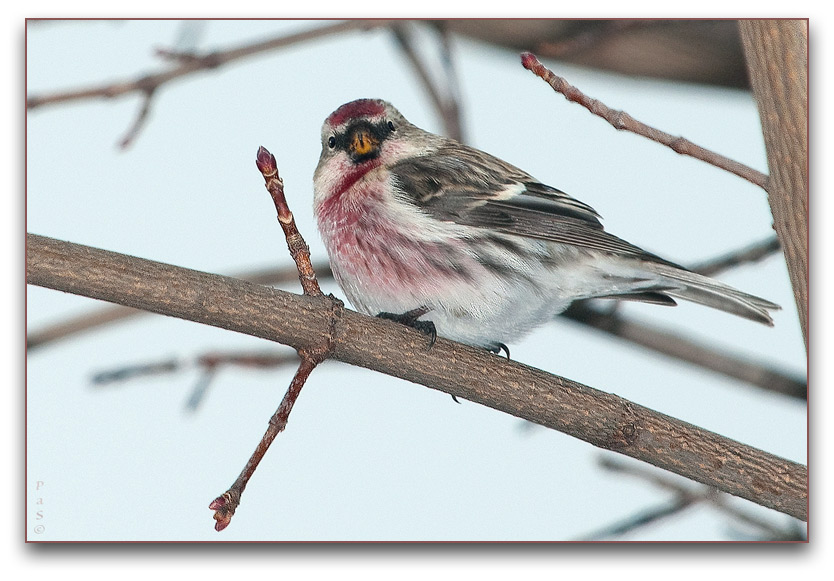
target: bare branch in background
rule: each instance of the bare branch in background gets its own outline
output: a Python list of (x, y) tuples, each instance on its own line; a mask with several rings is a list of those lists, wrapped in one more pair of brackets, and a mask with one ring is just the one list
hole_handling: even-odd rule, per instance
[(156, 92), (155, 87), (147, 89), (144, 93), (140, 109), (133, 123), (119, 143), (120, 149), (127, 149), (134, 141), (145, 124), (148, 118), (153, 98)]
[(27, 109), (31, 110), (51, 105), (95, 98), (112, 98), (135, 93), (143, 93), (195, 73), (209, 71), (234, 61), (295, 44), (356, 30), (368, 30), (385, 26), (391, 22), (386, 20), (350, 20), (320, 27), (314, 29), (244, 45), (234, 48), (210, 52), (200, 56), (192, 53), (191, 58), (177, 60), (178, 65), (168, 70), (143, 76), (85, 88), (32, 96), (27, 98)]
[(798, 525), (787, 528), (781, 527), (769, 521), (731, 504), (731, 498), (715, 489), (707, 487), (695, 487), (682, 483), (655, 469), (620, 460), (609, 456), (602, 456), (599, 460), (600, 466), (607, 471), (637, 478), (673, 494), (674, 498), (670, 501), (640, 512), (579, 539), (585, 541), (592, 541), (624, 535), (679, 513), (697, 503), (708, 504), (735, 521), (757, 530), (756, 540), (805, 541), (805, 536)]
[(588, 69), (613, 72), (630, 77), (655, 78), (742, 89), (749, 89), (742, 48), (735, 20), (713, 20), (661, 19), (640, 20), (626, 19), (606, 20), (600, 19), (453, 19), (445, 22), (456, 34), (511, 51), (515, 54), (526, 51)]
[(459, 94), (456, 77), (452, 61), (450, 41), (448, 35), (442, 25), (438, 30), (440, 37), (440, 46), (442, 51), (443, 71), (445, 75), (445, 82), (441, 85), (435, 82), (426, 64), (420, 54), (416, 43), (413, 37), (413, 31), (408, 23), (396, 23), (390, 27), (399, 47), (411, 63), (424, 88), (427, 92), (434, 107), (444, 124), (444, 130), (447, 136), (461, 142), (465, 142), (460, 114)]
[(196, 411), (206, 395), (209, 384), (219, 370), (224, 367), (231, 367), (251, 369), (273, 369), (297, 362), (298, 358), (295, 354), (283, 353), (263, 353), (247, 352), (243, 353), (223, 352), (210, 352), (192, 359), (173, 359), (137, 364), (126, 365), (104, 371), (97, 372), (92, 378), (93, 385), (100, 387), (153, 376), (168, 375), (181, 371), (196, 369), (202, 372), (199, 381), (194, 388), (185, 406), (187, 411), (192, 412)]
[(772, 236), (766, 239), (748, 246), (711, 259), (699, 264), (691, 265), (689, 269), (705, 276), (713, 276), (719, 273), (732, 268), (743, 265), (756, 263), (780, 251), (781, 247), (777, 236)]
[(714, 493), (714, 489), (708, 489), (695, 493), (681, 491), (671, 500), (653, 507), (646, 509), (585, 536), (575, 539), (584, 542), (597, 541), (624, 536), (637, 530), (678, 515), (687, 509), (703, 501), (709, 495)]
[(162, 361), (156, 361), (148, 363), (127, 365), (95, 373), (92, 377), (91, 381), (96, 386), (103, 386), (115, 383), (121, 383), (131, 380), (161, 375), (167, 375), (179, 371), (185, 366), (181, 361), (174, 359), (169, 359)]
[(807, 383), (804, 378), (785, 373), (767, 362), (755, 361), (736, 354), (701, 343), (681, 335), (678, 331), (668, 330), (622, 315), (618, 312), (605, 312), (587, 302), (575, 302), (560, 316), (596, 329), (643, 347), (700, 367), (747, 383), (766, 390), (801, 399), (807, 399)]
[(124, 149), (131, 145), (147, 121), (151, 105), (155, 96), (159, 95), (158, 88), (194, 73), (216, 69), (228, 63), (269, 51), (304, 42), (359, 29), (366, 30), (386, 26), (389, 21), (381, 20), (350, 20), (314, 29), (220, 51), (215, 51), (200, 55), (194, 52), (181, 52), (177, 50), (157, 50), (157, 53), (176, 65), (166, 71), (145, 75), (135, 79), (131, 79), (85, 88), (27, 97), (27, 110), (34, 110), (45, 106), (95, 98), (113, 98), (140, 92), (143, 98), (138, 114), (123, 138), (119, 141), (119, 146)]
[(542, 65), (540, 61), (531, 53), (523, 53), (521, 57), (523, 66), (541, 78), (570, 101), (580, 104), (594, 114), (608, 121), (615, 129), (629, 131), (671, 148), (674, 152), (704, 161), (745, 179), (765, 189), (767, 181), (767, 176), (747, 166), (699, 146), (684, 138), (674, 136), (639, 122), (625, 112), (611, 109), (598, 100), (589, 97)]
[(621, 33), (630, 30), (635, 30), (649, 26), (656, 25), (659, 21), (651, 19), (616, 19), (607, 21), (599, 22), (597, 26), (591, 27), (585, 27), (568, 32), (565, 36), (538, 43), (535, 50), (546, 57), (558, 59), (567, 57), (580, 55), (600, 45)]

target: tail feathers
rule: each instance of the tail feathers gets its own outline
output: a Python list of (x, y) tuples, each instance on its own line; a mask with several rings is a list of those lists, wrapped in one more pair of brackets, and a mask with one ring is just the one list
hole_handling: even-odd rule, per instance
[[(612, 298), (620, 300), (624, 300), (640, 302), (657, 305), (666, 306), (676, 306), (677, 302), (669, 296), (663, 292), (658, 292), (656, 289), (651, 291), (639, 291), (624, 293), (618, 293), (603, 295), (595, 295), (594, 298)], [(667, 286), (659, 290), (667, 290)]]
[(780, 306), (759, 297), (745, 293), (713, 279), (685, 270), (662, 264), (655, 263), (650, 266), (651, 270), (668, 280), (678, 283), (664, 289), (663, 293), (673, 297), (683, 299), (720, 310), (771, 326), (774, 324), (768, 311), (779, 310)]

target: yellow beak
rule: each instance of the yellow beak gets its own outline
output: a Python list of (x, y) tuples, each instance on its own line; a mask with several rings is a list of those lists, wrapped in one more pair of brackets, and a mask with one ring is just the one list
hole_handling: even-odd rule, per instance
[(353, 133), (352, 139), (350, 144), (350, 148), (353, 153), (358, 156), (363, 156), (377, 149), (379, 145), (379, 140), (366, 130), (360, 129)]

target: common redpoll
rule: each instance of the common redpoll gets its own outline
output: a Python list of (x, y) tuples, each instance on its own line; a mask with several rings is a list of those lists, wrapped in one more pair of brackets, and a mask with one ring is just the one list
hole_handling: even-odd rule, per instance
[(414, 326), (424, 325), (444, 337), (496, 351), (562, 312), (576, 299), (617, 298), (674, 306), (674, 298), (685, 299), (770, 325), (774, 324), (767, 311), (779, 306), (694, 273), (605, 232), (594, 209), (559, 190), (543, 184), (525, 172), (489, 154), (423, 130), (408, 122), (391, 104), (381, 100), (360, 99), (341, 106), (327, 118), (322, 127), (322, 153), (314, 175), (314, 210), (336, 280), (354, 307), (365, 313), (398, 319)]

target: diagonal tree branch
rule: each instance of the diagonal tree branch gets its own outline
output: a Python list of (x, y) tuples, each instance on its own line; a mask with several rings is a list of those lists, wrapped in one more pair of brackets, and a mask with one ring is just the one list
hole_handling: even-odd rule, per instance
[[(765, 390), (802, 399), (807, 399), (807, 382), (804, 378), (777, 368), (766, 362), (748, 359), (736, 354), (717, 349), (681, 335), (664, 330), (618, 312), (605, 312), (586, 303), (578, 303), (561, 315), (567, 319), (656, 352), (745, 382)], [(31, 350), (82, 332), (93, 330), (104, 325), (126, 319), (146, 312), (132, 308), (117, 305), (105, 307), (94, 313), (72, 318), (27, 334), (27, 349)], [(718, 257), (694, 267), (698, 272), (713, 274), (734, 266), (755, 261), (779, 250), (778, 240), (769, 239), (764, 241)], [(237, 278), (263, 285), (287, 284), (297, 280), (296, 269), (277, 268), (239, 274)], [(328, 263), (314, 264), (314, 270), (323, 278), (331, 276)]]
[[(109, 324), (130, 319), (136, 316), (148, 314), (147, 311), (119, 305), (112, 305), (103, 307), (94, 312), (71, 317), (38, 330), (27, 333), (26, 345), (27, 351), (35, 349), (73, 336), (80, 333), (94, 330)], [(236, 277), (256, 284), (271, 285), (287, 284), (298, 280), (298, 274), (295, 268), (272, 268), (240, 274)], [(329, 275), (329, 264), (319, 264), (314, 267), (317, 272)]]
[(27, 283), (135, 307), (287, 344), (298, 350), (315, 349), (329, 340), (331, 358), (374, 370), (433, 388), (569, 434), (599, 447), (627, 455), (803, 520), (807, 518), (807, 467), (800, 465), (633, 403), (623, 398), (439, 337), (435, 346), (427, 351), (424, 335), (400, 325), (344, 310), (334, 327), (332, 299), (321, 296), (301, 296), (231, 278), (195, 271), (27, 233)]

